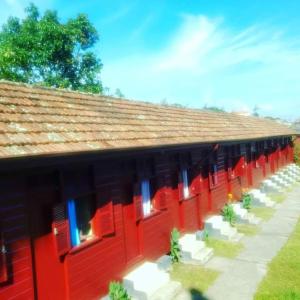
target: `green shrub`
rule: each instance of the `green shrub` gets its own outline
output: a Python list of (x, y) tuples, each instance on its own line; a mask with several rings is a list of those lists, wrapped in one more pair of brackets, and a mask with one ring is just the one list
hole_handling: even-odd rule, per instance
[(244, 209), (250, 210), (251, 206), (252, 199), (250, 194), (248, 193), (243, 193), (242, 198), (242, 205)]
[(294, 142), (294, 160), (297, 165), (300, 165), (300, 146), (299, 142)]
[(209, 235), (208, 231), (206, 230), (204, 230), (203, 235), (203, 241), (208, 241)]
[(229, 222), (231, 226), (235, 226), (234, 225), (236, 221), (236, 217), (237, 218), (232, 205), (230, 204), (225, 204), (224, 208), (222, 209), (222, 213), (224, 220)]
[(109, 296), (111, 300), (130, 300), (131, 298), (128, 294), (126, 290), (122, 284), (122, 283), (114, 281), (111, 281), (109, 285)]
[(179, 262), (181, 257), (181, 250), (179, 244), (179, 239), (180, 235), (179, 231), (175, 228), (174, 227), (171, 233), (170, 246), (171, 246), (170, 253), (171, 259), (173, 264), (174, 263)]

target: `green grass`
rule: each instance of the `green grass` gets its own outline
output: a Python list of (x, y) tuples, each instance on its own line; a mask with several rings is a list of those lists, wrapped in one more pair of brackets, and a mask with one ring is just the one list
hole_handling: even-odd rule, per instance
[(285, 194), (269, 194), (270, 199), (275, 202), (277, 203), (281, 203), (286, 200), (287, 195)]
[(273, 299), (296, 300), (300, 300), (300, 229), (300, 220), (299, 220), (295, 230), (288, 240), (286, 244), (281, 250), (278, 255), (274, 258), (268, 266), (268, 271), (266, 276), (260, 285), (256, 293), (255, 298), (257, 300)]
[(217, 256), (221, 256), (229, 258), (233, 258), (237, 256), (243, 248), (244, 247), (242, 243), (238, 242), (232, 242), (214, 239), (212, 238), (208, 238), (206, 241), (206, 245), (209, 247), (214, 249), (214, 254)]
[(180, 263), (176, 263), (173, 265), (173, 269), (170, 274), (172, 279), (173, 280), (181, 282), (184, 288), (191, 291), (192, 299), (198, 299), (197, 296), (201, 299), (200, 295), (207, 290), (208, 287), (215, 281), (219, 274), (219, 272), (199, 266), (184, 264)]
[(265, 221), (269, 220), (273, 215), (275, 211), (275, 209), (268, 207), (254, 207), (249, 211), (252, 213), (256, 216), (260, 218)]
[(253, 236), (257, 234), (260, 230), (260, 228), (259, 227), (255, 225), (245, 224), (237, 224), (236, 227), (238, 231), (239, 232), (244, 234), (248, 236)]

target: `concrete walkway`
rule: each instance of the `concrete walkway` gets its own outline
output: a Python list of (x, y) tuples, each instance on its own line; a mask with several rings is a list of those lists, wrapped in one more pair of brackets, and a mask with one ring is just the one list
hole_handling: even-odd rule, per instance
[(276, 205), (276, 211), (271, 219), (259, 226), (263, 229), (256, 236), (250, 237), (245, 237), (241, 240), (245, 247), (243, 251), (234, 259), (215, 257), (205, 265), (206, 267), (218, 270), (222, 272), (214, 283), (207, 291), (204, 296), (210, 300), (222, 300), (226, 299), (231, 300), (249, 300), (253, 298), (259, 284), (267, 272), (267, 265), (276, 255), (285, 244), (289, 236), (294, 229), (300, 215), (300, 187), (295, 187), (293, 191), (288, 193), (287, 198), (283, 203)]

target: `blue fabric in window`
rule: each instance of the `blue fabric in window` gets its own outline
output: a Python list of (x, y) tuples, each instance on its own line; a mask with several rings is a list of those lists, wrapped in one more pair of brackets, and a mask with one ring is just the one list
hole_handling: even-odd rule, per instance
[(149, 180), (143, 180), (142, 183), (142, 193), (143, 209), (143, 213), (145, 217), (151, 213), (151, 202), (150, 185)]
[(80, 244), (79, 231), (78, 231), (76, 215), (75, 201), (73, 199), (69, 199), (67, 204), (68, 208), (69, 225), (70, 229), (71, 242), (72, 246), (76, 246)]
[(183, 188), (183, 194), (184, 198), (188, 198), (189, 196), (189, 187), (188, 178), (187, 169), (183, 169), (182, 172)]

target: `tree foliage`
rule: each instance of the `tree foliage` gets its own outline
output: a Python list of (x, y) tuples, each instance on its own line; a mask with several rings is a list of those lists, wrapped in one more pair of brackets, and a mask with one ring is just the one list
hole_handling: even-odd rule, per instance
[(0, 79), (29, 83), (37, 83), (41, 85), (98, 93), (102, 92), (102, 87), (99, 76), (102, 65), (100, 60), (91, 49), (99, 39), (97, 31), (90, 22), (85, 14), (79, 14), (75, 19), (70, 19), (65, 23), (60, 22), (56, 11), (48, 10), (42, 16), (35, 4), (31, 4), (25, 9), (26, 17), (22, 20), (11, 16), (3, 26), (0, 32)]
[(206, 103), (203, 107), (204, 110), (216, 112), (225, 112), (224, 108), (215, 106), (208, 106)]

